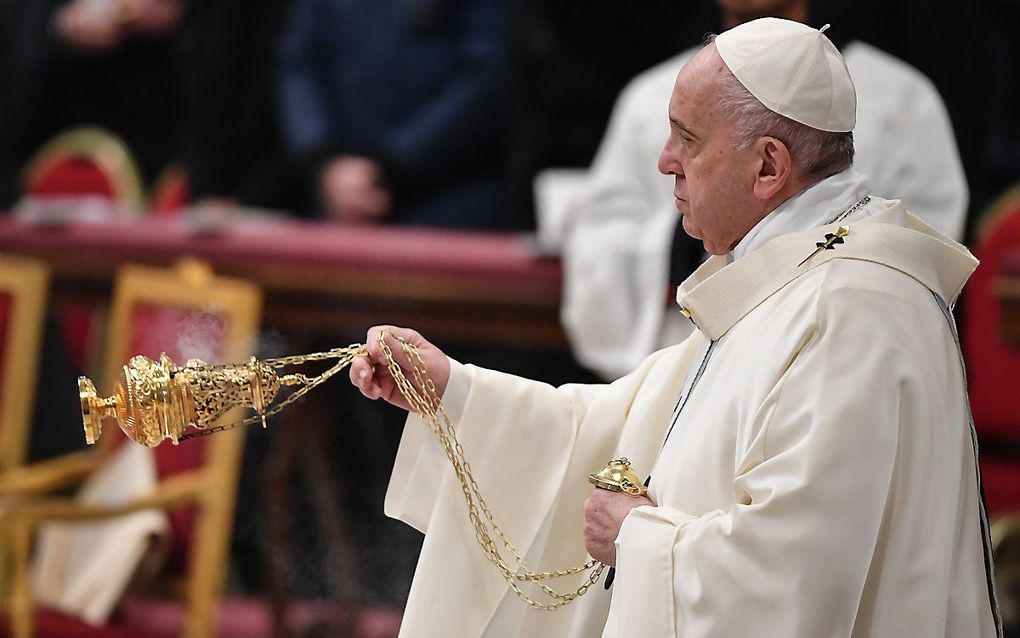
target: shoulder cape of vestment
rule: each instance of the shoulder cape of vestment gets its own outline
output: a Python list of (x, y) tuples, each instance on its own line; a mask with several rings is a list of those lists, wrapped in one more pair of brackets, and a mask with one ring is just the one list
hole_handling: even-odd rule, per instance
[(709, 259), (678, 288), (677, 301), (695, 324), (710, 340), (717, 340), (748, 313), (778, 291), (805, 273), (834, 259), (858, 259), (883, 265), (901, 272), (914, 279), (940, 297), (950, 306), (954, 304), (964, 284), (978, 264), (977, 260), (965, 247), (940, 233), (917, 217), (907, 212), (900, 201), (889, 201), (887, 210), (848, 225), (849, 231), (841, 243), (820, 252), (801, 264), (825, 239), (826, 234), (835, 233), (841, 224), (837, 223), (776, 237), (737, 261), (728, 264), (725, 256), (716, 256)]

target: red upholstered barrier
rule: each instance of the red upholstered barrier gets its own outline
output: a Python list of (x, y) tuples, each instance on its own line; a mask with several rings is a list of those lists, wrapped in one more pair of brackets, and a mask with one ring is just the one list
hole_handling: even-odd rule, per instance
[[(152, 638), (164, 638), (151, 632), (141, 633), (138, 627), (115, 625), (110, 625), (99, 627), (92, 626), (79, 619), (46, 609), (38, 609), (35, 615), (35, 630), (34, 635), (38, 638), (137, 638), (142, 635)], [(10, 636), (9, 618), (5, 615), (0, 615), (0, 636)], [(163, 634), (168, 638), (174, 634)]]

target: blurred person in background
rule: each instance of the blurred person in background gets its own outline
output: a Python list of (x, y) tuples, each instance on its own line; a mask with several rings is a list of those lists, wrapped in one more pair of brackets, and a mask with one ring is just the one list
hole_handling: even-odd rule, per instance
[[(507, 206), (504, 172), (510, 89), (508, 58), (510, 3), (505, 0), (292, 0), (277, 47), (279, 63), (276, 91), (286, 160), (294, 169), (299, 192), (297, 206), (301, 213), (334, 224), (389, 225), (504, 231), (526, 228), (529, 221)], [(398, 440), (392, 430), (381, 425), (400, 418), (400, 413), (356, 400), (356, 391), (340, 390), (300, 407), (292, 425), (249, 449), (265, 469), (263, 481), (275, 482), (289, 496), (286, 503), (275, 502), (268, 489), (246, 501), (271, 513), (265, 519), (287, 546), (269, 549), (270, 589), (299, 596), (331, 599), (345, 604), (370, 602), (403, 606), (421, 537), (384, 518), (378, 506)], [(350, 341), (362, 335), (318, 335), (295, 348), (315, 350)]]
[(0, 107), (0, 205), (9, 206), (20, 196), (23, 165), (45, 141), (69, 127), (95, 125), (111, 131), (124, 140), (138, 164), (145, 189), (162, 186), (172, 167), (184, 180), (181, 204), (211, 198), (247, 206), (293, 208), (294, 188), (287, 164), (279, 161), (281, 148), (275, 99), (275, 48), (270, 44), (276, 40), (289, 0), (192, 2), (179, 0), (13, 0), (0, 6), (0, 74), (8, 97)]
[[(565, 293), (562, 317), (578, 360), (609, 380), (626, 373), (657, 349), (682, 341), (693, 329), (689, 321), (671, 308), (670, 291), (703, 261), (701, 244), (684, 233), (673, 203), (672, 180), (655, 169), (663, 135), (662, 105), (666, 103), (678, 71), (698, 49), (688, 50), (635, 77), (619, 98), (584, 192), (572, 204), (564, 247)], [(963, 237), (969, 192), (949, 118), (937, 90), (921, 73), (899, 60), (863, 42), (841, 40), (839, 25), (827, 32), (841, 49), (858, 91), (858, 124), (855, 130), (855, 168), (869, 177), (875, 193), (896, 193), (910, 210), (957, 241)], [(718, 0), (725, 29), (758, 17), (775, 16), (804, 22), (809, 20), (808, 0)]]
[(4, 48), (2, 76), (7, 84), (11, 103), (5, 106), (0, 124), (3, 128), (3, 202), (8, 205), (19, 195), (21, 166), (47, 139), (68, 128), (81, 125), (99, 125), (123, 138), (135, 156), (145, 182), (152, 182), (173, 155), (174, 134), (181, 121), (182, 101), (179, 89), (180, 65), (174, 42), (186, 10), (185, 0), (22, 0), (6, 3), (2, 10)]
[[(153, 178), (171, 153), (167, 131), (173, 129), (176, 97), (165, 77), (175, 73), (168, 40), (180, 25), (185, 6), (181, 0), (13, 0), (0, 4), (0, 80), (4, 87), (4, 98), (0, 103), (0, 210), (8, 210), (21, 195), (24, 164), (47, 139), (74, 125), (100, 124), (130, 141), (146, 177)], [(85, 447), (79, 428), (66, 426), (80, 422), (80, 410), (67, 388), (73, 388), (76, 376), (84, 373), (86, 363), (75, 355), (64, 315), (54, 312), (46, 319), (31, 435), (30, 458), (35, 462)]]
[(451, 228), (516, 229), (527, 222), (511, 213), (504, 198), (503, 177), (508, 85), (507, 60), (509, 3), (504, 0), (439, 0), (353, 2), (329, 0), (296, 0), (281, 46), (281, 73), (279, 89), (287, 150), (301, 172), (307, 207), (329, 219), (347, 223), (393, 223)]

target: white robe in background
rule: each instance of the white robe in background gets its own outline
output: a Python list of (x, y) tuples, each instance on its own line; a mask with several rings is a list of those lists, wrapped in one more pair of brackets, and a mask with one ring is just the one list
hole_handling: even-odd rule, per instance
[[(691, 49), (636, 77), (620, 96), (585, 188), (570, 208), (563, 250), (565, 276), (563, 319), (577, 360), (610, 380), (632, 371), (650, 352), (681, 341), (690, 332), (689, 323), (674, 312), (667, 312), (669, 257), (674, 228), (681, 218), (673, 202), (673, 177), (657, 173), (657, 161), (668, 133), (667, 106), (678, 71), (696, 51)], [(959, 241), (963, 233), (969, 193), (948, 115), (938, 92), (926, 77), (901, 61), (869, 45), (855, 41), (842, 50), (859, 97), (855, 131), (855, 169), (869, 176), (876, 195), (900, 197), (908, 209), (945, 234)]]
[[(698, 328), (684, 343), (650, 355), (635, 372), (609, 385), (553, 387), (496, 372), (455, 363), (444, 400), (479, 485), (497, 521), (536, 571), (584, 563), (583, 502), (592, 489), (585, 477), (616, 456), (628, 456), (639, 473), (650, 472), (653, 507), (639, 507), (626, 517), (616, 542), (618, 574), (610, 592), (599, 584), (573, 605), (552, 613), (533, 610), (514, 596), (477, 544), (457, 480), (438, 444), (416, 416), (407, 421), (386, 500), (386, 512), (427, 533), (400, 632), (401, 638), (847, 638), (983, 638), (998, 635), (986, 563), (987, 542), (959, 348), (939, 300), (952, 305), (977, 262), (965, 249), (908, 215), (899, 203), (876, 198), (844, 222), (851, 227), (845, 242), (797, 266), (836, 225), (782, 233), (792, 217), (767, 219), (736, 258), (712, 257), (681, 286), (678, 297)], [(551, 584), (560, 591), (573, 591), (578, 577)], [(846, 203), (832, 201), (830, 211), (837, 216)]]

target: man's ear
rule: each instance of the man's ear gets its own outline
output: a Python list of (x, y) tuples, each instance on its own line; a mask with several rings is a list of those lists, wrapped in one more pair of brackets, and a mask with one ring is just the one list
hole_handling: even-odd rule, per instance
[(794, 168), (789, 150), (785, 143), (773, 137), (762, 137), (755, 143), (755, 150), (758, 155), (759, 163), (759, 168), (754, 184), (754, 195), (761, 200), (767, 200), (771, 198), (793, 180), (793, 174)]

